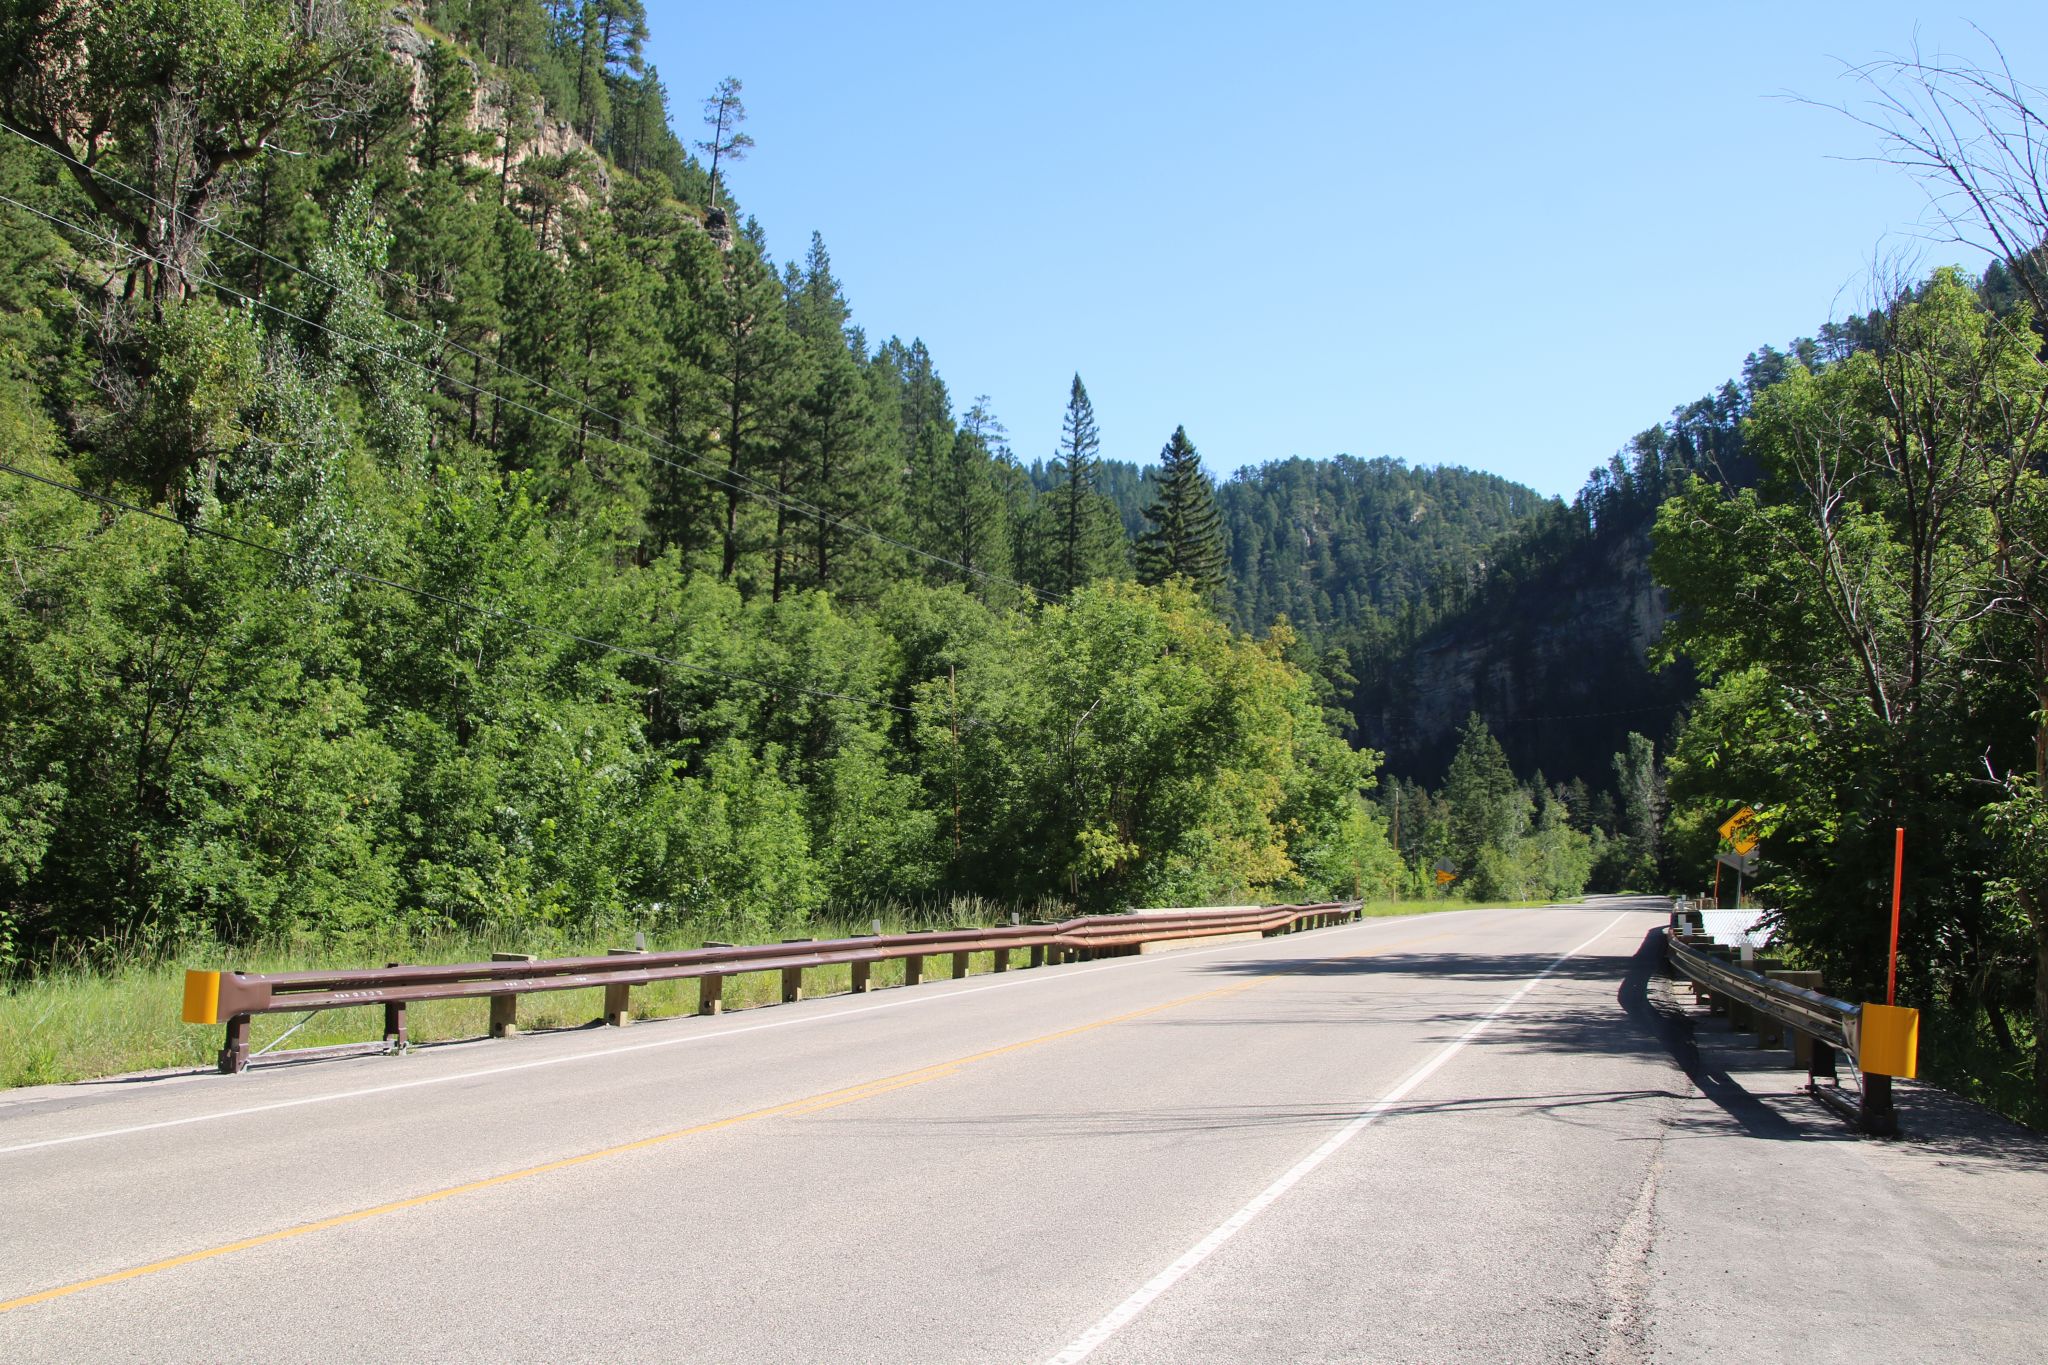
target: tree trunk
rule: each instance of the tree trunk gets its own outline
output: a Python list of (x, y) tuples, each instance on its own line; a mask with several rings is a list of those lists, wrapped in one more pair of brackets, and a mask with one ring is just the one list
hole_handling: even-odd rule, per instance
[(2040, 1108), (2036, 1115), (2048, 1114), (2048, 918), (2036, 913), (2032, 918), (2036, 941), (2034, 1089)]

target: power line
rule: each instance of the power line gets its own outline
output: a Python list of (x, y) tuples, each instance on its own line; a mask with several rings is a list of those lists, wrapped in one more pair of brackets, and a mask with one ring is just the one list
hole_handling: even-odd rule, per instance
[[(1666, 712), (1681, 709), (1691, 703), (1681, 700), (1674, 700), (1665, 703), (1611, 710), (1565, 714), (1512, 716), (1499, 718), (1498, 722), (1503, 725), (1536, 722), (1601, 718)], [(1481, 710), (1480, 715), (1485, 719), (1485, 713)]]
[[(601, 432), (581, 429), (566, 419), (384, 347), (340, 331), (243, 292), (215, 278), (194, 271), (193, 278), (220, 291), (416, 369), (434, 381), (454, 384), (471, 393), (503, 403), (588, 438), (593, 438), (738, 494), (883, 543), (925, 560), (950, 567), (981, 580), (1016, 587), (1033, 597), (1065, 600), (1064, 596), (918, 547), (784, 493), (739, 470), (701, 465), (702, 453), (684, 450), (658, 433), (606, 411), (573, 394), (562, 392), (378, 303), (372, 305), (384, 315), (548, 395), (573, 404), (623, 430), (631, 430), (684, 458), (680, 462)], [(208, 226), (194, 215), (0, 122), (0, 129), (198, 226)], [(214, 226), (211, 232), (293, 272), (340, 292), (344, 284), (284, 259)], [(122, 247), (119, 240), (2, 194), (0, 201), (111, 246)], [(134, 256), (174, 270), (170, 263), (130, 245)]]
[(795, 692), (827, 700), (844, 701), (914, 715), (915, 709), (878, 698), (795, 684), (774, 683), (634, 647), (598, 639), (567, 629), (533, 622), (494, 607), (340, 563), (316, 564), (301, 554), (180, 518), (0, 461), (0, 472), (11, 474), (117, 510), (173, 525), (191, 535), (206, 537), (256, 551), (305, 568), (320, 569), (354, 581), (384, 587), (509, 624), (529, 634), (550, 635), (597, 650), (756, 687), (770, 693)]

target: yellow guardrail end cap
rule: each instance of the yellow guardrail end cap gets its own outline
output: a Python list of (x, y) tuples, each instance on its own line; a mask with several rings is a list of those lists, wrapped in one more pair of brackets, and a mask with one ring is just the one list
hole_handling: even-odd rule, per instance
[(183, 1022), (198, 1024), (211, 1024), (219, 1022), (218, 1012), (220, 973), (216, 971), (187, 970), (186, 976), (183, 1009)]
[(1919, 1010), (1911, 1008), (1866, 1003), (1861, 1006), (1858, 1067), (1866, 1073), (1910, 1078), (1916, 1076)]

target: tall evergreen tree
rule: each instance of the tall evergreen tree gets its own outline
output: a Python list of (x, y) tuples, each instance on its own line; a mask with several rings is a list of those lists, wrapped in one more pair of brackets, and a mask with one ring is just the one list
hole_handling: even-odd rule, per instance
[(1121, 520), (1113, 504), (1098, 491), (1100, 436), (1089, 397), (1078, 372), (1073, 378), (1058, 451), (1051, 465), (1055, 483), (1033, 510), (1030, 540), (1034, 550), (1034, 576), (1037, 586), (1064, 597), (1097, 577), (1112, 576), (1125, 568)]
[(1213, 487), (1184, 428), (1178, 426), (1161, 452), (1161, 476), (1157, 499), (1144, 512), (1151, 525), (1138, 539), (1136, 555), (1138, 579), (1153, 587), (1175, 576), (1187, 579), (1199, 594), (1211, 595), (1224, 586), (1225, 555), (1221, 519), (1215, 505)]
[(738, 129), (747, 116), (741, 97), (742, 85), (737, 78), (729, 76), (722, 80), (713, 95), (704, 101), (704, 121), (712, 134), (695, 145), (709, 156), (708, 172), (710, 191), (710, 208), (717, 209), (722, 182), (719, 177), (720, 160), (737, 161), (754, 145), (752, 137)]
[[(989, 409), (987, 396), (979, 396), (950, 440), (938, 439), (926, 442), (913, 469), (909, 500), (919, 545), (951, 563), (932, 566), (943, 580), (960, 582), (985, 596), (991, 580), (986, 575), (1007, 576), (1011, 570), (1011, 519), (1002, 474), (1004, 464), (1015, 465), (1003, 441), (1004, 428)], [(932, 426), (934, 438), (943, 438), (943, 429)]]
[(709, 325), (690, 337), (695, 352), (687, 357), (707, 381), (697, 393), (707, 401), (701, 412), (707, 446), (722, 453), (720, 578), (730, 580), (738, 567), (747, 536), (741, 513), (757, 496), (755, 480), (775, 464), (783, 437), (779, 422), (785, 416), (797, 346), (784, 321), (784, 305), (775, 275), (747, 240), (720, 254), (721, 266), (713, 277), (695, 282), (704, 292), (692, 304)]
[(1490, 849), (1496, 856), (1513, 852), (1528, 825), (1531, 804), (1517, 782), (1504, 751), (1482, 717), (1475, 712), (1468, 717), (1458, 748), (1447, 773), (1441, 796), (1448, 808), (1451, 856), (1464, 875), (1473, 875)]
[[(818, 359), (815, 380), (796, 406), (790, 430), (794, 478), (779, 491), (795, 494), (809, 515), (779, 506), (773, 594), (778, 597), (791, 584), (805, 584), (870, 599), (879, 591), (885, 570), (895, 565), (884, 543), (863, 534), (862, 527), (888, 533), (896, 529), (901, 515), (901, 481), (894, 477), (886, 432), (878, 421), (857, 363), (845, 345), (832, 345)], [(800, 548), (789, 540), (799, 529), (805, 542)]]

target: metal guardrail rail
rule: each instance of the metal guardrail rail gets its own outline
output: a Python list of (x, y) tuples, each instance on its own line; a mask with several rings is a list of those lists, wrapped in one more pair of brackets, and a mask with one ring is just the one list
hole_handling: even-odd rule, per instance
[(393, 965), (380, 969), (275, 973), (188, 971), (183, 1015), (187, 1023), (225, 1024), (226, 1036), (217, 1063), (223, 1074), (241, 1072), (249, 1063), (252, 1016), (382, 1005), (386, 1046), (399, 1051), (408, 1044), (406, 1006), (415, 1001), (466, 998), (491, 999), (490, 1037), (516, 1034), (516, 1001), (520, 994), (602, 987), (605, 1022), (619, 1027), (631, 1021), (630, 989), (661, 980), (699, 979), (699, 1014), (719, 1014), (726, 976), (779, 971), (784, 1002), (800, 1000), (805, 969), (849, 965), (853, 993), (872, 990), (875, 962), (903, 960), (906, 986), (923, 981), (925, 959), (950, 955), (952, 977), (965, 977), (973, 953), (994, 953), (994, 971), (1009, 970), (1015, 952), (1028, 951), (1030, 967), (1135, 952), (1148, 943), (1255, 933), (1264, 936), (1355, 921), (1363, 913), (1360, 901), (1313, 904), (1209, 910), (1152, 910), (1058, 922), (748, 945), (717, 944), (667, 954), (618, 949), (605, 956), (540, 960), (504, 953), (491, 962), (444, 965)]
[(1780, 973), (1752, 970), (1734, 959), (1734, 951), (1717, 945), (1700, 931), (1691, 911), (1674, 910), (1672, 924), (1666, 931), (1666, 956), (1673, 970), (1692, 981), (1697, 995), (1717, 1013), (1727, 1010), (1737, 1027), (1755, 1027), (1761, 1044), (1781, 1031), (1797, 1062), (1808, 1067), (1807, 1089), (1814, 1097), (1870, 1134), (1896, 1134), (1897, 1122), (1890, 1075), (1862, 1071), (1861, 1095), (1853, 1100), (1838, 1083), (1837, 1056), (1858, 1057), (1863, 1007), (1775, 976), (1806, 976), (1818, 981), (1818, 973)]

